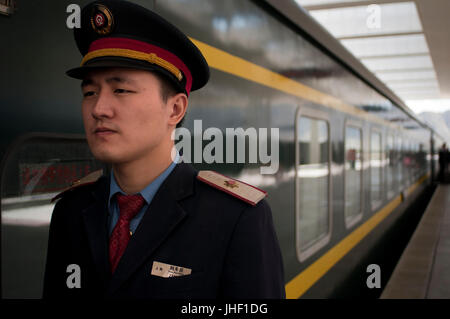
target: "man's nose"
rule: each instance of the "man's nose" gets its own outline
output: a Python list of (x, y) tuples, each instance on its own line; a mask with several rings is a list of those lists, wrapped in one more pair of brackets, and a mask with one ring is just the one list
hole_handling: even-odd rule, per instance
[(113, 106), (112, 95), (106, 90), (101, 90), (98, 94), (98, 96), (95, 104), (92, 110), (92, 116), (96, 119), (107, 118), (111, 118), (114, 114), (113, 110)]

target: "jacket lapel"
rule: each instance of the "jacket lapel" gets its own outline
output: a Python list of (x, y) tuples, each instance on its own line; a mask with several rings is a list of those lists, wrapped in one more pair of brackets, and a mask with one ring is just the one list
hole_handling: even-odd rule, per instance
[(109, 291), (110, 294), (117, 290), (131, 275), (137, 268), (149, 258), (152, 253), (156, 250), (183, 219), (187, 217), (187, 212), (180, 206), (179, 201), (193, 193), (193, 187), (196, 173), (190, 165), (182, 163), (177, 165), (160, 187), (154, 197), (135, 232), (131, 238), (125, 251), (111, 279)]
[(97, 271), (104, 283), (107, 281), (109, 275), (108, 244), (107, 219), (108, 217), (107, 202), (109, 190), (108, 179), (103, 176), (96, 184), (93, 193), (95, 201), (82, 212), (86, 231), (94, 263)]

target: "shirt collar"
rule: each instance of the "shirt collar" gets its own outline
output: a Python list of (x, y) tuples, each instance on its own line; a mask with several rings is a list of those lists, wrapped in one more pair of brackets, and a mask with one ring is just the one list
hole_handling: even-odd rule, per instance
[[(179, 161), (180, 157), (178, 151), (174, 160), (167, 169), (162, 172), (159, 176), (138, 193), (143, 197), (147, 205), (151, 202), (154, 196), (161, 185), (171, 172)], [(110, 184), (110, 191), (108, 203), (108, 206), (110, 206), (112, 197), (117, 193), (125, 194), (117, 183), (114, 176), (113, 171), (111, 171)]]

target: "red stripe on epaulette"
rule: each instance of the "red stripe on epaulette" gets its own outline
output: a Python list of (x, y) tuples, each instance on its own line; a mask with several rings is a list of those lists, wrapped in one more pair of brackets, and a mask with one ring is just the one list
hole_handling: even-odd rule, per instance
[(224, 177), (228, 179), (231, 179), (238, 182), (246, 185), (258, 190), (262, 192), (268, 196), (268, 193), (265, 191), (259, 188), (252, 185), (236, 179), (231, 178), (227, 176), (217, 172), (215, 172), (215, 173)]
[(219, 186), (204, 179), (199, 176), (197, 176), (197, 180), (198, 179), (215, 188), (225, 192), (233, 196), (234, 197), (238, 198), (254, 206), (257, 204), (240, 196), (225, 189), (220, 187)]
[[(213, 187), (254, 206), (268, 194), (264, 191), (254, 186), (226, 176), (216, 172), (212, 171), (200, 171), (197, 176), (197, 179)], [(236, 187), (235, 191), (232, 189)], [(232, 190), (226, 188), (228, 187)]]

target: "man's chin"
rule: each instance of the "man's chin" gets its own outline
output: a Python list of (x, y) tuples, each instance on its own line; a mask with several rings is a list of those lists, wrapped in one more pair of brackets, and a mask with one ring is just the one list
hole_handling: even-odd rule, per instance
[(118, 163), (122, 161), (122, 159), (118, 155), (110, 153), (111, 152), (100, 151), (96, 150), (98, 151), (92, 151), (93, 154), (96, 159), (104, 163), (111, 164)]

